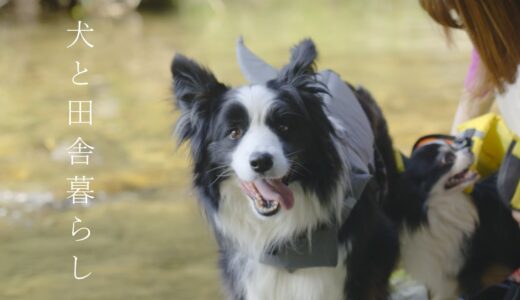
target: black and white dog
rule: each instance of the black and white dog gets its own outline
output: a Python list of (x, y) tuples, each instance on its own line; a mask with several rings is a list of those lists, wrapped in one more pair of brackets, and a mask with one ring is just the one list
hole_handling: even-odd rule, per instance
[(475, 185), (472, 195), (468, 195), (463, 191), (478, 180), (477, 173), (469, 169), (474, 159), (467, 142), (460, 140), (454, 144), (439, 140), (417, 148), (413, 153), (402, 176), (398, 196), (393, 199), (394, 203), (390, 206), (389, 213), (400, 225), (401, 247), (401, 263), (411, 276), (425, 284), (432, 295), (433, 299), (457, 299), (474, 295), (490, 282), (484, 279), (491, 272), (501, 269), (506, 271), (498, 281), (504, 280), (508, 273), (520, 266), (520, 231), (509, 210), (499, 201), (496, 184), (491, 177)]
[[(398, 240), (391, 224), (382, 213), (373, 190), (368, 187), (347, 218), (342, 215), (345, 197), (350, 188), (349, 163), (344, 156), (343, 145), (339, 140), (336, 126), (323, 103), (322, 96), (327, 93), (326, 87), (318, 82), (314, 65), (317, 54), (313, 41), (306, 40), (293, 48), (291, 60), (281, 71), (278, 77), (265, 83), (231, 88), (219, 82), (212, 73), (192, 60), (177, 54), (172, 64), (176, 105), (182, 112), (176, 128), (181, 141), (190, 141), (193, 164), (193, 181), (198, 197), (213, 228), (219, 245), (221, 273), (228, 297), (235, 300), (291, 300), (387, 299), (388, 279), (398, 255)], [(262, 262), (265, 253), (273, 253), (297, 239), (309, 239), (317, 228), (337, 225), (338, 230), (333, 247), (337, 247), (338, 262), (332, 266), (301, 268), (292, 271)], [(367, 93), (359, 90), (361, 97), (367, 97)]]

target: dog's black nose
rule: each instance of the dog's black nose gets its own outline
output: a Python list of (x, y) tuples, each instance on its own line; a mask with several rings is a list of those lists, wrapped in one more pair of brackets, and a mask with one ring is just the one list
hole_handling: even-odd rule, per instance
[(251, 155), (250, 160), (250, 164), (252, 168), (254, 171), (259, 173), (263, 173), (271, 169), (273, 165), (273, 158), (271, 154), (267, 153), (262, 153), (256, 152)]

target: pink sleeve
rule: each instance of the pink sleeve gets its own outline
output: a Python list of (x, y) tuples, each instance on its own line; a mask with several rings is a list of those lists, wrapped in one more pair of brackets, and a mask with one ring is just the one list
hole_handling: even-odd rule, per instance
[(464, 84), (466, 90), (470, 91), (475, 83), (476, 74), (480, 63), (480, 58), (478, 53), (475, 48), (474, 50), (473, 48), (471, 62), (468, 70)]

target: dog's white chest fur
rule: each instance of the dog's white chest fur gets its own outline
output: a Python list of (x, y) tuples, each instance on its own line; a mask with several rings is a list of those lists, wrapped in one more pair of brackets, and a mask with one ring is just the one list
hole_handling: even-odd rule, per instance
[(442, 195), (432, 196), (428, 201), (428, 223), (415, 231), (405, 230), (401, 238), (402, 263), (404, 267), (413, 277), (422, 282), (431, 290), (435, 299), (457, 299), (457, 284), (456, 277), (464, 262), (463, 252), (465, 239), (472, 235), (478, 222), (478, 216), (477, 211), (470, 198), (461, 192), (448, 195)]
[(290, 241), (296, 233), (310, 230), (321, 222), (327, 222), (331, 214), (328, 210), (320, 205), (315, 195), (305, 193), (299, 184), (291, 187), (297, 200), (290, 211), (285, 210), (267, 219), (260, 218), (254, 214), (251, 203), (231, 179), (221, 184), (221, 200), (216, 225), (222, 234), (230, 239), (238, 250), (230, 263), (230, 267), (235, 275), (239, 287), (248, 300), (337, 300), (345, 298), (344, 294), (346, 278), (346, 268), (345, 263), (347, 250), (341, 246), (338, 253), (338, 265), (334, 267), (319, 267), (299, 269), (291, 273), (285, 269), (259, 263), (261, 256), (269, 249), (271, 244), (280, 241)]
[(245, 272), (242, 282), (247, 300), (319, 300), (323, 299), (332, 300), (337, 300), (344, 299), (344, 287), (346, 275), (346, 269), (344, 265), (345, 255), (345, 250), (341, 250), (338, 262), (338, 266), (334, 268), (330, 267), (320, 267), (300, 269), (291, 273), (284, 269), (262, 264), (256, 261), (249, 260), (245, 267)]

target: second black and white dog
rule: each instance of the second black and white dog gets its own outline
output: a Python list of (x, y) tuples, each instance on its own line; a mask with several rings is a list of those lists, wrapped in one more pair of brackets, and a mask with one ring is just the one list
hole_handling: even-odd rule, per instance
[[(317, 54), (313, 41), (306, 40), (293, 48), (291, 60), (280, 72), (279, 76), (265, 83), (231, 88), (219, 82), (212, 73), (192, 60), (180, 55), (175, 56), (172, 66), (176, 103), (181, 112), (177, 127), (180, 140), (190, 142), (193, 165), (193, 181), (198, 197), (213, 228), (219, 245), (221, 274), (229, 298), (236, 300), (293, 300), (388, 299), (388, 279), (397, 257), (397, 237), (390, 223), (381, 212), (375, 196), (376, 192), (368, 187), (346, 220), (342, 213), (346, 196), (351, 187), (349, 161), (345, 158), (344, 143), (338, 138), (340, 129), (331, 118), (322, 98), (328, 91), (318, 82), (314, 65)], [(290, 270), (261, 262), (266, 253), (276, 252), (279, 247), (289, 245), (297, 238), (309, 238), (317, 228), (330, 226), (339, 228), (332, 247), (337, 247), (338, 259), (335, 265)], [(360, 90), (359, 98), (369, 96)]]
[(401, 226), (401, 263), (411, 276), (425, 284), (435, 300), (456, 299), (473, 295), (482, 289), (486, 283), (484, 279), (488, 271), (500, 268), (510, 272), (520, 266), (520, 231), (517, 224), (512, 218), (509, 210), (499, 201), (495, 183), (488, 179), (474, 187), (472, 195), (468, 195), (463, 191), (478, 180), (477, 173), (469, 170), (474, 158), (467, 145), (451, 144), (440, 140), (420, 147), (414, 151), (407, 165), (407, 169), (402, 176), (398, 196), (393, 199), (394, 203), (389, 207), (389, 213)]

